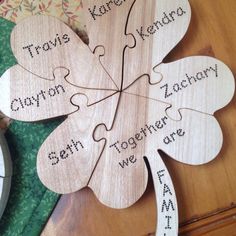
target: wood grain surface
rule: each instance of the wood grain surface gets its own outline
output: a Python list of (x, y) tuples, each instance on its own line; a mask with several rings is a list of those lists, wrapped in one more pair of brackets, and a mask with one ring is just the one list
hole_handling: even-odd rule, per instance
[[(70, 70), (70, 75), (68, 78), (68, 82), (82, 88), (116, 90), (116, 88), (110, 77), (102, 67), (96, 57), (75, 33), (73, 30), (61, 21), (56, 18), (47, 16), (42, 16), (38, 15), (27, 18), (18, 23), (14, 28), (11, 34), (11, 46), (13, 53), (16, 58), (19, 65), (20, 65), (30, 72), (42, 78), (47, 79), (54, 80), (53, 71), (58, 67), (62, 66)], [(31, 29), (35, 29), (32, 35)], [(96, 79), (102, 77), (101, 81)]]
[[(206, 165), (193, 167), (182, 164), (168, 158), (164, 158), (166, 164), (172, 177), (176, 191), (179, 206), (180, 224), (180, 235), (195, 235), (216, 236), (227, 235), (232, 236), (236, 235), (236, 163), (235, 159), (236, 151), (236, 147), (234, 143), (236, 139), (235, 99), (224, 109), (216, 113), (217, 118), (223, 130), (224, 142), (222, 150), (217, 159)], [(152, 183), (150, 179), (146, 193), (135, 205), (127, 209), (121, 210), (114, 210), (101, 205), (90, 190), (86, 189), (76, 193), (62, 196), (62, 197), (43, 231), (42, 235), (59, 235), (104, 236), (108, 235), (117, 236), (136, 236), (151, 235), (155, 232), (156, 212), (155, 200)], [(203, 5), (202, 1), (190, 0), (192, 11), (192, 18), (190, 27), (185, 37), (181, 42), (167, 57), (164, 61), (168, 62), (185, 57), (195, 55), (207, 55), (214, 56), (228, 65), (235, 74), (236, 71), (236, 64), (234, 58), (236, 54), (236, 30), (235, 26), (236, 10), (236, 4), (235, 0), (228, 0), (227, 2), (223, 0), (205, 0)]]

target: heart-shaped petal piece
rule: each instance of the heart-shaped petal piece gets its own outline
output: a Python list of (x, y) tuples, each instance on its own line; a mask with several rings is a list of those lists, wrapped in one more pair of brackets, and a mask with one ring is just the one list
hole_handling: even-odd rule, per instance
[[(188, 110), (183, 110), (183, 117), (181, 121), (175, 121), (169, 118), (166, 114), (167, 104), (161, 103), (157, 101), (134, 95), (122, 93), (114, 125), (111, 131), (103, 134), (106, 140), (106, 145), (99, 162), (89, 183), (89, 187), (91, 187), (100, 201), (106, 205), (115, 208), (125, 208), (130, 206), (136, 202), (143, 194), (146, 188), (148, 175), (143, 156), (151, 157), (159, 149), (165, 152), (178, 161), (189, 164), (196, 165), (206, 163), (215, 158), (219, 152), (222, 146), (222, 132), (216, 119), (212, 116)], [(199, 127), (197, 133), (195, 127)]]
[[(37, 171), (40, 179), (44, 185), (55, 192), (64, 194), (67, 193), (71, 193), (81, 189), (87, 185), (104, 147), (104, 142), (96, 142), (93, 135), (95, 127), (99, 124), (104, 123), (109, 129), (112, 125), (119, 98), (119, 93), (98, 103), (91, 106), (87, 106), (87, 97), (79, 94), (73, 97), (72, 102), (79, 107), (79, 111), (71, 115), (52, 133), (50, 135), (40, 148), (37, 158)], [(110, 109), (110, 116), (106, 116), (106, 110), (108, 106)]]
[(114, 81), (116, 85), (120, 90), (122, 82), (123, 58), (123, 53), (124, 49), (127, 45), (132, 46), (134, 45), (134, 37), (126, 35), (126, 28), (127, 18), (129, 14), (131, 8), (135, 0), (121, 0), (117, 1), (99, 0), (83, 0), (83, 9), (86, 28), (88, 34), (89, 40), (89, 46), (92, 51), (97, 51), (98, 47), (103, 47), (104, 49), (102, 54), (100, 60), (102, 64), (109, 74)]
[[(54, 78), (54, 80), (49, 80), (43, 79), (29, 72), (20, 66), (16, 64), (15, 66), (7, 70), (0, 79), (0, 86), (3, 90), (0, 94), (0, 110), (7, 116), (17, 120), (26, 121), (37, 121), (52, 118), (69, 114), (74, 112), (79, 109), (71, 103), (70, 100), (72, 95), (79, 92), (78, 88), (66, 82), (65, 79), (69, 74), (62, 74), (68, 71), (58, 69), (59, 75)], [(55, 76), (54, 72), (51, 76)]]
[(155, 77), (156, 73), (153, 73), (153, 69), (162, 62), (164, 58), (177, 44), (184, 36), (190, 23), (191, 13), (191, 9), (188, 0), (149, 0), (145, 1), (141, 0), (136, 0), (131, 12), (128, 20), (127, 33), (131, 34), (135, 37), (136, 41), (135, 47), (131, 49), (127, 48), (124, 57), (124, 73), (123, 88), (127, 87), (142, 75), (147, 74)]
[(52, 80), (53, 78), (52, 74), (55, 68), (60, 67), (64, 67), (71, 71), (70, 82), (75, 85), (80, 87), (98, 89), (108, 89), (115, 90), (117, 89), (110, 77), (103, 68), (100, 63), (98, 58), (92, 53), (87, 45), (83, 43), (81, 39), (66, 25), (62, 22), (53, 17), (45, 16), (32, 16), (34, 17), (26, 18), (15, 26), (11, 35), (11, 44), (13, 52), (19, 64), (30, 72), (43, 78)]
[(209, 114), (213, 114), (218, 110), (226, 106), (231, 100), (235, 91), (235, 82), (233, 74), (225, 64), (215, 58), (203, 56), (196, 56), (194, 57), (190, 57), (166, 64), (162, 64), (155, 69), (161, 74), (163, 78), (161, 82), (156, 84), (151, 84), (148, 77), (143, 77), (136, 81), (133, 86), (129, 87), (125, 92), (154, 99), (171, 105), (172, 106), (171, 110), (177, 110), (185, 108), (190, 109)]

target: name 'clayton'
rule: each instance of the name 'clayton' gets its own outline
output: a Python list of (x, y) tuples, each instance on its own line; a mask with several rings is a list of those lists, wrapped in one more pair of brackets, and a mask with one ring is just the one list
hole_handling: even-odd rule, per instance
[(56, 96), (60, 95), (62, 96), (66, 91), (63, 86), (59, 84), (54, 87), (50, 88), (46, 91), (44, 90), (40, 90), (37, 94), (29, 96), (25, 98), (16, 98), (11, 101), (11, 106), (10, 104), (11, 111), (16, 112), (20, 111), (23, 109), (27, 109), (27, 107), (31, 107), (33, 106), (37, 108), (41, 108), (44, 105), (49, 103), (47, 103), (43, 102), (45, 101)]
[(158, 32), (158, 31), (171, 23), (175, 22), (179, 16), (180, 18), (186, 14), (186, 10), (185, 12), (182, 7), (178, 7), (177, 10), (169, 12), (170, 13), (163, 12), (163, 16), (161, 19), (154, 21), (152, 25), (148, 26), (146, 29), (142, 26), (141, 25), (140, 29), (136, 29), (137, 34), (141, 37), (142, 40), (144, 40), (152, 35), (153, 35)]

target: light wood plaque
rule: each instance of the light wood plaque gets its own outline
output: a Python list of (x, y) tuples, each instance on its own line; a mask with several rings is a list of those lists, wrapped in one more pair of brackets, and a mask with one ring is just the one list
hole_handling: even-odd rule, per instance
[(0, 80), (0, 110), (13, 119), (27, 121), (37, 121), (67, 115), (67, 119), (50, 135), (40, 148), (37, 159), (37, 168), (39, 177), (45, 186), (54, 191), (62, 194), (75, 192), (85, 187), (91, 188), (102, 203), (110, 207), (119, 209), (131, 206), (141, 198), (146, 188), (148, 179), (148, 169), (145, 163), (145, 158), (148, 162), (151, 170), (156, 192), (158, 210), (157, 235), (178, 235), (178, 210), (174, 188), (169, 174), (160, 155), (159, 149), (178, 161), (192, 165), (201, 165), (213, 160), (218, 154), (224, 142), (221, 129), (213, 114), (228, 104), (234, 95), (235, 86), (233, 74), (226, 65), (217, 59), (201, 56), (190, 57), (166, 64), (161, 62), (170, 51), (184, 36), (190, 23), (191, 9), (187, 0), (131, 0), (97, 1), (89, 0), (84, 3), (84, 15), (89, 38), (89, 45), (85, 45), (69, 27), (55, 18), (47, 16), (36, 16), (28, 18), (17, 24), (11, 35), (11, 46), (19, 64), (6, 71)]

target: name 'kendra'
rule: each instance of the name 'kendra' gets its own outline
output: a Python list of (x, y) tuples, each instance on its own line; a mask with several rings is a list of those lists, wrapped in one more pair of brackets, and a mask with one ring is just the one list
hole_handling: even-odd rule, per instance
[(150, 36), (155, 34), (156, 33), (162, 28), (170, 24), (171, 23), (175, 22), (178, 17), (181, 17), (185, 15), (186, 14), (186, 10), (185, 12), (182, 7), (178, 7), (177, 10), (169, 12), (170, 13), (163, 12), (163, 16), (161, 19), (154, 21), (152, 25), (148, 26), (145, 30), (143, 26), (140, 27), (140, 30), (136, 29), (136, 31), (140, 37), (144, 40)]

